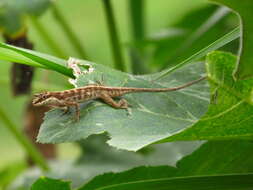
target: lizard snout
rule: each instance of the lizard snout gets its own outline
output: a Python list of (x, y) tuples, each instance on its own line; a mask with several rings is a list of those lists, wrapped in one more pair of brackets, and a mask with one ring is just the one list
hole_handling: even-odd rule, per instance
[(36, 106), (37, 105), (39, 104), (40, 100), (40, 98), (37, 98), (35, 97), (32, 102), (32, 104)]

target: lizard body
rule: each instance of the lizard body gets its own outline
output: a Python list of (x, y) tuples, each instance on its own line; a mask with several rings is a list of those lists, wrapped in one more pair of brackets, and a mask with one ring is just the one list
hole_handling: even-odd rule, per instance
[(68, 90), (51, 92), (45, 92), (34, 95), (33, 104), (35, 106), (40, 106), (45, 105), (45, 106), (62, 108), (66, 111), (72, 106), (74, 106), (76, 110), (76, 119), (79, 120), (80, 114), (80, 110), (79, 103), (90, 100), (97, 99), (102, 99), (106, 103), (115, 108), (120, 108), (124, 109), (128, 108), (128, 104), (126, 100), (122, 99), (117, 102), (112, 98), (117, 97), (124, 95), (128, 93), (145, 92), (160, 92), (175, 91), (192, 85), (196, 83), (205, 79), (207, 77), (201, 77), (201, 78), (190, 82), (180, 86), (171, 88), (146, 88), (124, 87), (111, 87), (99, 85), (89, 85), (84, 87), (76, 88)]

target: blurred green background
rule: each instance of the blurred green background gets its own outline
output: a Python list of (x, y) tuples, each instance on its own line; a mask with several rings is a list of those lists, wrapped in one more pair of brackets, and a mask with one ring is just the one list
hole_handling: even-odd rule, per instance
[[(88, 54), (91, 61), (109, 66), (113, 63), (107, 28), (101, 0), (76, 0), (72, 1), (66, 0), (59, 0), (56, 4), (81, 41)], [(147, 0), (145, 13), (146, 19), (146, 35), (152, 34), (164, 28), (168, 27), (182, 18), (189, 11), (208, 5), (207, 1), (199, 0), (179, 0), (175, 1), (153, 0)], [(0, 105), (16, 125), (18, 128), (22, 128), (24, 122), (23, 111), (28, 97), (13, 97), (10, 90), (9, 71), (11, 64), (0, 61), (1, 66), (0, 69)], [(24, 158), (24, 153), (21, 147), (17, 143), (11, 134), (4, 128), (4, 127), (0, 119), (0, 148), (1, 152), (0, 161), (0, 170), (8, 163), (20, 161)], [(121, 42), (127, 51), (127, 44), (131, 38), (127, 0), (113, 0), (112, 2)], [(61, 30), (56, 23), (52, 16), (50, 8), (46, 13), (40, 17), (40, 20), (54, 39), (64, 51), (66, 57), (78, 57), (78, 55), (71, 46)], [(58, 89), (65, 89), (68, 84), (67, 78), (61, 76), (56, 73), (37, 69), (35, 79), (33, 86), (40, 86), (43, 84), (54, 87)], [(31, 22), (28, 22), (28, 30), (29, 39), (34, 45), (35, 50), (54, 55), (54, 54), (47, 45), (41, 38), (38, 33), (34, 28)], [(75, 158), (79, 153), (79, 149), (74, 144), (61, 144), (58, 151), (60, 159), (68, 159)], [(124, 51), (125, 55), (128, 53)]]

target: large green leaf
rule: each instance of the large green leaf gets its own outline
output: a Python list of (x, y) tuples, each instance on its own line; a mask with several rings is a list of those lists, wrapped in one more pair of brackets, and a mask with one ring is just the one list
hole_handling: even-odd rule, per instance
[(232, 74), (236, 64), (236, 57), (228, 53), (215, 52), (208, 55), (207, 60), (208, 75), (211, 86), (213, 96), (211, 105), (209, 107), (208, 111), (203, 118), (194, 125), (186, 130), (172, 137), (163, 141), (187, 140), (214, 139), (243, 138), (251, 138), (253, 134), (253, 127), (252, 129), (253, 117), (253, 79), (250, 79), (242, 81), (234, 81)]
[[(60, 163), (52, 167), (52, 171), (45, 175), (48, 176), (59, 179), (66, 179), (71, 180), (73, 187), (79, 187), (83, 184), (87, 183), (87, 179), (96, 175), (109, 171), (118, 172), (131, 167), (140, 165), (157, 165), (166, 164), (175, 165), (171, 162), (165, 161), (177, 156), (183, 151), (173, 150), (175, 147), (179, 148), (180, 146), (189, 149), (190, 143), (178, 143), (180, 144), (170, 143), (162, 144), (153, 146), (154, 150), (147, 155), (143, 155), (131, 152), (120, 151), (107, 146), (101, 140), (101, 138), (95, 137), (88, 139), (84, 144), (85, 153), (80, 160), (76, 164)], [(176, 168), (172, 167), (165, 168), (161, 175), (154, 172), (157, 171), (162, 167), (152, 167), (153, 169), (149, 174), (157, 178), (162, 175), (167, 176), (172, 178), (177, 177), (187, 178), (191, 176), (221, 175), (234, 173), (241, 174), (249, 173), (253, 172), (252, 151), (253, 143), (249, 141), (241, 141), (236, 140), (232, 141), (220, 141), (208, 142), (204, 144), (198, 149), (190, 155), (183, 158), (177, 163)], [(16, 189), (28, 189), (32, 181), (36, 180), (40, 174), (35, 175), (34, 170), (26, 173), (23, 177), (18, 179), (17, 182), (22, 182), (26, 184), (15, 184)], [(140, 173), (133, 176), (126, 176), (125, 179), (130, 181), (136, 178), (144, 178), (144, 174)], [(111, 182), (106, 178), (98, 177), (106, 180), (102, 182), (102, 180), (97, 184), (102, 186), (111, 184)], [(120, 183), (116, 179), (113, 183)], [(114, 174), (114, 176), (118, 176), (118, 174)], [(174, 171), (171, 173), (168, 171)]]
[[(185, 182), (187, 189), (194, 189), (191, 179), (196, 179), (203, 182), (200, 185), (200, 189), (204, 189), (207, 185), (206, 179), (211, 179), (207, 176), (217, 176), (217, 184), (224, 179), (224, 175), (237, 174), (238, 178), (238, 187), (245, 182), (243, 181), (239, 182), (240, 177), (246, 176), (253, 171), (252, 153), (253, 143), (250, 141), (241, 141), (236, 140), (232, 141), (220, 141), (208, 142), (204, 144), (198, 149), (190, 155), (185, 157), (179, 161), (175, 167), (164, 166), (152, 167), (140, 167), (125, 172), (117, 173), (109, 173), (102, 175), (96, 177), (82, 188), (102, 189), (109, 186), (118, 187), (123, 185), (127, 189), (124, 185), (131, 183), (142, 183), (148, 182), (152, 179), (154, 181), (161, 179), (172, 181), (179, 178)], [(139, 160), (141, 155), (135, 155), (131, 152), (118, 152), (117, 150), (109, 149), (102, 144), (97, 144), (98, 138), (93, 138), (86, 142), (94, 144), (89, 148), (96, 148), (90, 150), (85, 147), (87, 152), (88, 157), (84, 158), (77, 166), (79, 169), (74, 172), (73, 169), (66, 170), (65, 166), (59, 171), (59, 166), (55, 168), (55, 172), (51, 172), (48, 176), (55, 178), (68, 179), (72, 179), (72, 183), (76, 183), (76, 179), (85, 176), (94, 174), (94, 169), (101, 167), (101, 174), (105, 171), (103, 167), (111, 167), (115, 171), (114, 166), (124, 163), (128, 165), (139, 157)], [(177, 154), (171, 152), (171, 147), (166, 147), (170, 149), (160, 149), (168, 156), (164, 155), (159, 159), (169, 158), (170, 153), (172, 156)], [(143, 160), (150, 161), (151, 156), (143, 156)], [(87, 179), (83, 178), (79, 185), (85, 183)], [(69, 177), (65, 176), (60, 172), (65, 171)], [(18, 181), (26, 181), (29, 179), (25, 178)], [(156, 160), (160, 163), (158, 156)], [(157, 148), (162, 147), (160, 145), (155, 147)], [(30, 173), (34, 176), (34, 172)], [(159, 187), (155, 187), (152, 189), (156, 189)], [(234, 179), (232, 176), (230, 179)], [(133, 161), (133, 156), (135, 157)], [(196, 176), (196, 178), (191, 177)], [(106, 148), (105, 150), (101, 149)]]
[(101, 135), (92, 136), (85, 140), (79, 143), (83, 151), (80, 157), (74, 162), (64, 161), (51, 163), (51, 169), (48, 173), (38, 172), (38, 168), (32, 168), (23, 173), (12, 185), (16, 189), (26, 190), (42, 175), (53, 178), (71, 181), (71, 188), (78, 188), (96, 176), (106, 172), (121, 172), (138, 166), (145, 165), (155, 166), (160, 165), (175, 165), (178, 160), (185, 155), (189, 154), (201, 144), (200, 142), (196, 142), (192, 143), (182, 142), (159, 144), (146, 148), (140, 152), (133, 152), (115, 149), (104, 142), (108, 139)]
[[(163, 167), (142, 167), (136, 168), (132, 170), (118, 174), (105, 174), (96, 178), (91, 182), (78, 190), (104, 190), (108, 189), (113, 190), (123, 190), (127, 189), (136, 190), (142, 189), (157, 190), (162, 189), (171, 190), (175, 189), (188, 190), (194, 189), (195, 190), (206, 190), (210, 189), (221, 190), (251, 190), (253, 187), (253, 174), (227, 175), (216, 176), (184, 177), (185, 178), (178, 177), (172, 178), (169, 176), (173, 175), (174, 169), (170, 167), (165, 166)], [(35, 182), (31, 188), (31, 190), (70, 190), (69, 183), (58, 180), (47, 178), (41, 178)]]
[(253, 154), (252, 150), (253, 146), (253, 142), (245, 140), (230, 140), (226, 141), (210, 141), (204, 144), (190, 155), (185, 157), (177, 162), (177, 166), (178, 170), (175, 176), (191, 176), (195, 175), (199, 176), (204, 175), (230, 174), (233, 173), (249, 173), (253, 172), (253, 162), (252, 160)]
[(238, 65), (236, 69), (235, 76), (239, 79), (243, 79), (253, 77), (253, 57), (251, 51), (252, 53), (253, 45), (253, 34), (252, 36), (253, 30), (253, 24), (252, 20), (253, 16), (253, 1), (251, 0), (245, 0), (238, 2), (238, 0), (210, 0), (216, 2), (217, 2), (229, 7), (230, 8), (237, 12), (241, 20), (242, 33), (241, 44), (241, 50), (240, 61), (238, 58)]
[[(40, 129), (38, 137), (39, 142), (46, 143), (57, 143), (75, 141), (86, 138), (93, 134), (100, 134), (108, 131), (111, 140), (108, 141), (109, 144), (118, 148), (130, 150), (137, 150), (147, 145), (177, 133), (194, 124), (206, 112), (209, 101), (209, 89), (206, 81), (204, 81), (183, 90), (173, 92), (161, 93), (143, 93), (129, 94), (124, 96), (131, 105), (131, 111), (130, 116), (126, 110), (118, 110), (98, 101), (87, 102), (81, 105), (81, 115), (79, 123), (75, 121), (73, 111), (69, 114), (63, 115), (62, 110), (56, 109), (47, 113), (44, 119), (45, 120)], [(94, 71), (86, 74), (80, 75), (77, 79), (76, 83), (78, 87), (85, 86), (91, 81), (100, 80), (102, 75), (105, 80), (106, 85), (113, 86), (142, 87), (167, 87), (178, 86), (198, 78), (205, 74), (204, 64), (199, 62), (194, 64), (187, 65), (158, 81), (154, 81), (155, 75), (135, 76), (117, 71), (98, 65), (93, 65)]]
[[(233, 141), (222, 141), (208, 142), (204, 144), (192, 154), (183, 158), (177, 164), (177, 168), (167, 167), (169, 166), (153, 167), (140, 167), (125, 172), (117, 173), (109, 173), (102, 175), (96, 177), (87, 184), (83, 186), (80, 190), (97, 189), (133, 189), (137, 188), (142, 189), (157, 189), (161, 188), (166, 189), (205, 189), (205, 188), (218, 190), (222, 181), (231, 180), (231, 183), (235, 178), (236, 182), (235, 184), (230, 183), (231, 186), (223, 186), (219, 189), (247, 189), (246, 187), (242, 187), (245, 182), (242, 179), (246, 180), (247, 176), (249, 177), (248, 180), (253, 180), (252, 176), (246, 175), (253, 171), (252, 153), (253, 143), (249, 141), (241, 141), (235, 140)], [(231, 175), (237, 173), (237, 177)], [(169, 186), (166, 182), (171, 182)], [(200, 183), (197, 183), (198, 179)], [(175, 187), (173, 185), (175, 181)]]
[(173, 178), (168, 174), (173, 174), (174, 170), (170, 171), (170, 167), (165, 166), (158, 168), (149, 168), (142, 167), (118, 174), (106, 174), (99, 176), (89, 183), (83, 187), (78, 190), (123, 190), (127, 189), (136, 190), (142, 189), (151, 190), (172, 190), (176, 189), (185, 190), (207, 190), (211, 189), (220, 190), (251, 190), (253, 187), (253, 174), (245, 174), (235, 175), (237, 174), (229, 175), (211, 176), (177, 177)]

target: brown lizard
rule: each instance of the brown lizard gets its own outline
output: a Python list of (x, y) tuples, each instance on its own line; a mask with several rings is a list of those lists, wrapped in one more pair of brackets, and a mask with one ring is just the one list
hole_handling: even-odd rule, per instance
[(117, 102), (112, 98), (118, 97), (128, 93), (143, 92), (161, 92), (174, 91), (179, 90), (192, 85), (196, 83), (205, 79), (207, 77), (202, 77), (198, 79), (177, 87), (167, 88), (146, 88), (124, 87), (111, 87), (100, 85), (90, 85), (78, 88), (68, 90), (51, 92), (44, 92), (34, 95), (33, 104), (35, 106), (40, 106), (44, 105), (46, 106), (65, 109), (66, 113), (69, 109), (69, 107), (74, 106), (76, 111), (76, 119), (78, 122), (80, 115), (80, 108), (79, 103), (90, 100), (95, 99), (102, 99), (106, 103), (115, 108), (128, 109), (128, 104), (126, 100), (122, 99)]

